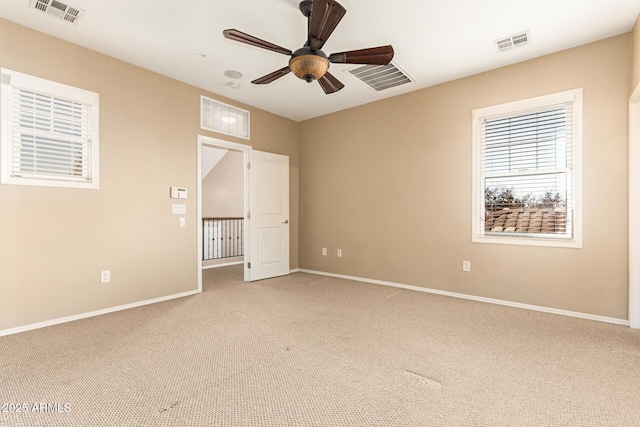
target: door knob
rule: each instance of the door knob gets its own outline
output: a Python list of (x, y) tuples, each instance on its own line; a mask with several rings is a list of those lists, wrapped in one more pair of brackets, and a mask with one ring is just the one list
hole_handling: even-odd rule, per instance
[(287, 224), (289, 223), (289, 220), (287, 219), (282, 223)]

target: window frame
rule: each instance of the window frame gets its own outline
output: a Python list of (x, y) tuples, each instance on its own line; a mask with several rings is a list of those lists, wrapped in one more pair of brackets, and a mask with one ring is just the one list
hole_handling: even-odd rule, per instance
[[(22, 73), (3, 68), (0, 71), (0, 125), (1, 129), (0, 140), (0, 184), (7, 184), (52, 187), (92, 189), (99, 189), (99, 94), (86, 90)], [(89, 177), (90, 181), (84, 182), (42, 177), (38, 178), (13, 176), (13, 111), (12, 102), (17, 90), (31, 91), (37, 94), (82, 104), (90, 106), (91, 113), (90, 120), (90, 163), (91, 173)]]
[[(583, 88), (579, 88), (566, 91), (507, 103), (476, 109), (472, 113), (472, 242), (477, 243), (502, 244), (573, 248), (582, 248), (583, 243), (582, 216), (582, 135), (583, 113)], [(572, 221), (573, 229), (571, 238), (542, 236), (537, 237), (531, 232), (531, 236), (515, 235), (503, 235), (487, 234), (484, 227), (485, 209), (485, 177), (483, 172), (481, 151), (483, 147), (479, 139), (480, 128), (482, 121), (496, 116), (509, 115), (516, 116), (538, 108), (545, 108), (570, 102), (573, 104), (572, 143), (571, 188), (573, 212)]]
[[(219, 133), (243, 139), (250, 140), (251, 128), (251, 116), (250, 111), (231, 105), (203, 95), (200, 96), (200, 128), (203, 130)], [(224, 117), (222, 112), (219, 117), (210, 110), (207, 115), (207, 102), (210, 108), (216, 106), (220, 109), (225, 109), (228, 117), (232, 118), (233, 122), (224, 122)], [(235, 124), (237, 118), (242, 119), (243, 126), (242, 131), (237, 131)], [(212, 126), (207, 126), (208, 122)], [(218, 117), (220, 121), (216, 120)]]

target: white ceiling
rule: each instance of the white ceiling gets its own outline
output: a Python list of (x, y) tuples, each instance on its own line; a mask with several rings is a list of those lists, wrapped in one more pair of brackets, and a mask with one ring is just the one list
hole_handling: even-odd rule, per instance
[[(317, 83), (308, 84), (290, 74), (269, 85), (252, 85), (250, 81), (288, 65), (288, 57), (225, 39), (222, 34), (224, 29), (234, 28), (292, 50), (301, 47), (306, 40), (306, 19), (298, 9), (299, 0), (171, 0), (59, 0), (87, 12), (77, 25), (70, 24), (28, 7), (30, 0), (0, 0), (0, 16), (29, 27), (238, 101), (299, 121), (401, 94), (630, 31), (640, 11), (640, 0), (448, 0), (405, 0), (401, 1), (365, 0), (339, 0), (348, 12), (322, 50), (328, 53), (392, 44), (395, 51), (394, 61), (413, 78), (416, 82), (377, 93), (344, 71), (354, 65), (332, 64), (330, 72), (346, 85), (339, 93), (326, 96)], [(499, 54), (493, 44), (496, 39), (531, 30), (532, 44)], [(237, 70), (243, 74), (237, 90), (227, 86), (231, 80), (223, 74), (225, 70)]]

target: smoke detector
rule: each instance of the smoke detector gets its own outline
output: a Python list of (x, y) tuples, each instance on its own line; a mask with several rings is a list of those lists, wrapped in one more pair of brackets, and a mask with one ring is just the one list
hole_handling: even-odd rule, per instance
[(29, 7), (42, 12), (59, 19), (73, 24), (77, 24), (79, 20), (84, 14), (85, 10), (79, 8), (75, 8), (59, 1), (55, 0), (30, 0)]
[(526, 31), (517, 34), (499, 39), (494, 42), (499, 53), (519, 47), (524, 46), (530, 44), (531, 36), (530, 31)]

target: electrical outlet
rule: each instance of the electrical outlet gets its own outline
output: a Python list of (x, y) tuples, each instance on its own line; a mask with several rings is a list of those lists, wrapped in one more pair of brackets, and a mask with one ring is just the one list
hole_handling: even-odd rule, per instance
[(102, 270), (100, 276), (100, 283), (106, 283), (110, 282), (110, 270)]
[(327, 256), (327, 248), (322, 248), (322, 254), (323, 256)]
[(337, 251), (337, 257), (342, 257), (342, 251), (343, 250), (339, 249)]
[(471, 265), (470, 261), (463, 261), (462, 271), (463, 270), (465, 272), (470, 272), (471, 270)]

